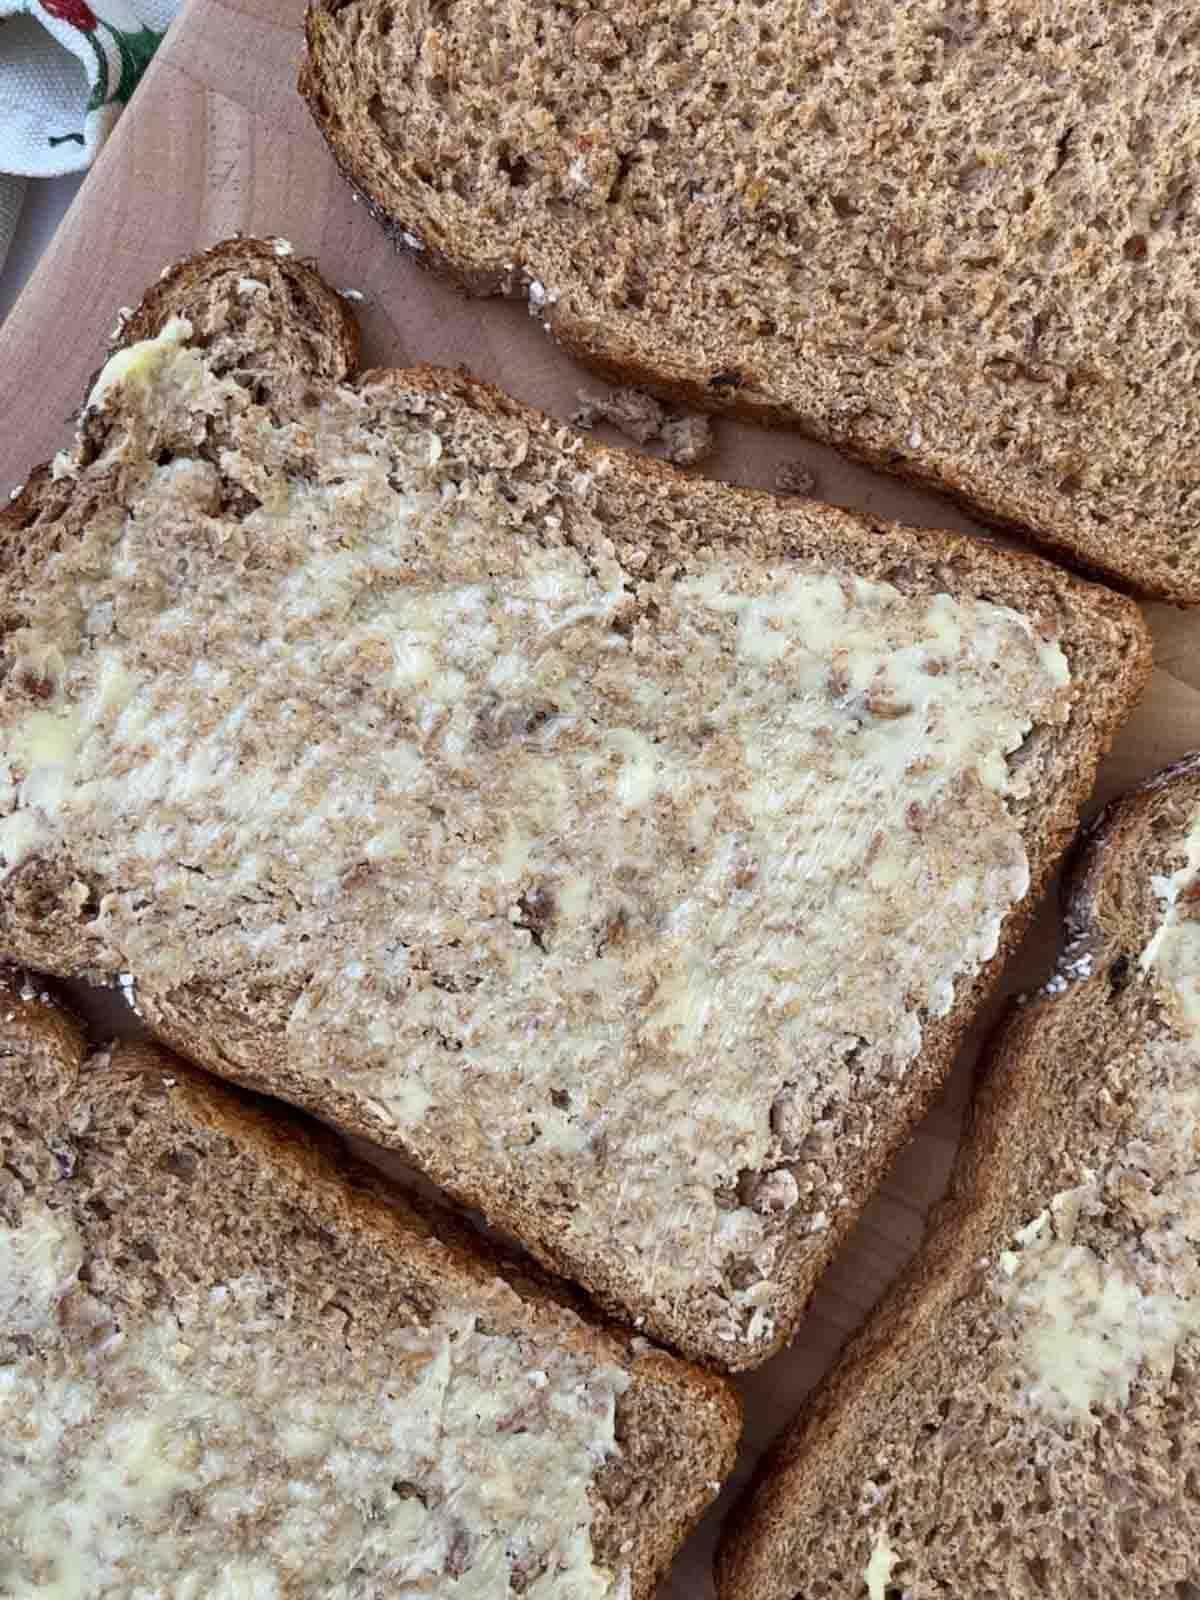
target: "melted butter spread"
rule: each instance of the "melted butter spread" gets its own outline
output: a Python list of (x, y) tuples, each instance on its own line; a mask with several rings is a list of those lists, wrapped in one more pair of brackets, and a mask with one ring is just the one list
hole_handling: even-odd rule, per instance
[(590, 1487), (614, 1449), (614, 1402), (628, 1380), (622, 1372), (537, 1335), (485, 1332), (476, 1306), (447, 1306), (423, 1329), (396, 1332), (365, 1364), (337, 1339), (317, 1344), (310, 1326), (294, 1326), (270, 1285), (253, 1277), (175, 1298), (170, 1316), (112, 1323), (78, 1282), (83, 1243), (63, 1215), (31, 1202), (17, 1228), (0, 1227), (0, 1320), (10, 1333), (11, 1300), (29, 1345), (0, 1368), (0, 1587), (8, 1600), (101, 1600), (169, 1594), (177, 1600), (282, 1600), (286, 1596), (343, 1600), (387, 1593), (430, 1593), (452, 1600), (499, 1600), (521, 1593), (536, 1600), (603, 1600), (626, 1592), (626, 1575), (603, 1571), (592, 1560)]
[(1107, 1168), (1086, 1183), (1062, 1193), (1016, 1235), (1014, 1247), (999, 1256), (1001, 1297), (1014, 1319), (1007, 1371), (1016, 1371), (1021, 1398), (1062, 1421), (1080, 1421), (1128, 1404), (1135, 1383), (1169, 1385), (1180, 1345), (1200, 1333), (1200, 1087), (1196, 1086), (1200, 1039), (1200, 944), (1194, 912), (1200, 867), (1200, 815), (1183, 840), (1183, 863), (1174, 873), (1151, 880), (1165, 915), (1141, 958), (1142, 969), (1159, 983), (1171, 1036), (1149, 1039), (1137, 1059), (1121, 1061), (1114, 1075), (1120, 1083), (1143, 1084), (1131, 1135), (1123, 1140)]
[(887, 1530), (885, 1525), (879, 1531), (867, 1565), (862, 1574), (868, 1593), (868, 1600), (886, 1600), (889, 1584), (894, 1570), (901, 1558), (889, 1547)]
[(198, 353), (187, 350), (187, 341), (193, 332), (191, 323), (185, 318), (171, 317), (155, 338), (137, 342), (113, 354), (104, 366), (93, 387), (86, 404), (88, 410), (100, 408), (119, 388), (138, 382), (153, 384), (164, 366), (172, 364), (177, 379), (185, 371), (198, 375), (202, 367)]
[[(870, 1141), (870, 1100), (900, 1079), (921, 1047), (923, 1019), (940, 1016), (995, 949), (1007, 914), (1028, 890), (1027, 857), (1012, 806), (1027, 789), (1008, 759), (1035, 726), (1067, 719), (1070, 691), (1064, 654), (1012, 608), (941, 593), (912, 594), (844, 572), (697, 549), (683, 571), (640, 580), (598, 535), (585, 550), (566, 543), (549, 511), (515, 526), (494, 486), (456, 471), (432, 420), (373, 427), (371, 392), (337, 391), (301, 423), (275, 424), (237, 386), (204, 373), (197, 353), (171, 340), (98, 387), (123, 405), (106, 457), (138, 465), (128, 509), (98, 518), (49, 560), (41, 612), (7, 642), (14, 660), (0, 712), (0, 873), (64, 847), (101, 885), (94, 963), (133, 976), (145, 1015), (193, 978), (267, 1005), (293, 1073), (351, 1096), (372, 1128), (441, 1175), (469, 1170), (483, 1193), (511, 1190), (581, 1275), (615, 1258), (618, 1289), (665, 1311), (687, 1302), (728, 1340), (770, 1337), (781, 1238), (824, 1228), (840, 1194), (808, 1161), (815, 1140)], [(217, 468), (190, 448), (201, 417), (219, 416), (231, 440)], [(233, 481), (257, 506), (237, 518), (222, 511), (222, 484)], [(47, 687), (32, 705), (12, 688), (40, 674)]]
[(1163, 919), (1139, 959), (1142, 970), (1155, 976), (1167, 993), (1177, 1027), (1188, 1036), (1200, 1039), (1200, 813), (1196, 814), (1183, 845), (1183, 862), (1173, 874), (1153, 878), (1152, 885), (1164, 909)]

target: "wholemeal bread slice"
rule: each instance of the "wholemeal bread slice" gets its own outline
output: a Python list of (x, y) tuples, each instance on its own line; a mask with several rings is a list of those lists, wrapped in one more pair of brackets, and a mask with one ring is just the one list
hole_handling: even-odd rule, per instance
[(1071, 1600), (1119, 1593), (1150, 1600), (1188, 1600), (1200, 1582), (1200, 927), (1200, 756), (1193, 756), (1112, 806), (1087, 836), (1067, 888), (1064, 954), (1046, 991), (1018, 1009), (998, 1038), (943, 1210), (921, 1255), (876, 1311), (798, 1423), (779, 1441), (745, 1503), (731, 1516), (719, 1567), (721, 1600), (996, 1597)]
[[(7, 515), (0, 559), (4, 677), (0, 689), (0, 950), (41, 970), (121, 981), (158, 1035), (217, 1072), (290, 1100), (397, 1151), (611, 1307), (682, 1350), (733, 1369), (763, 1360), (789, 1335), (823, 1266), (926, 1106), (1075, 823), (1098, 759), (1145, 677), (1147, 634), (1132, 604), (1034, 558), (690, 479), (640, 457), (595, 446), (493, 390), (446, 371), (376, 372), (339, 383), (305, 365), (292, 341), (272, 373), (236, 311), (264, 315), (238, 242), (164, 280), (136, 331), (162, 330), (118, 353), (93, 388), (78, 443)], [(207, 281), (217, 283), (232, 365), (209, 355)]]
[(527, 294), (565, 348), (616, 380), (647, 383), (669, 398), (799, 427), (855, 455), (956, 496), (983, 517), (1017, 528), (1146, 594), (1200, 603), (1200, 472), (1193, 316), (1200, 285), (1200, 247), (1191, 187), (1200, 144), (1195, 84), (1200, 48), (1191, 7), (1160, 0), (1133, 8), (1031, 0), (1018, 6), (937, 8), (875, 0), (831, 4), (629, 3), (514, 8), (465, 1), (311, 0), (301, 89), (338, 163), (402, 247), (477, 293)]
[(0, 1590), (7, 1596), (91, 1600), (140, 1595), (361, 1597), (391, 1595), (572, 1597), (645, 1596), (731, 1465), (739, 1426), (737, 1402), (724, 1382), (591, 1320), (525, 1272), (487, 1256), (435, 1212), (418, 1212), (373, 1174), (350, 1163), (332, 1136), (211, 1079), (154, 1046), (126, 1045), (89, 1056), (72, 1024), (54, 1008), (0, 986)]

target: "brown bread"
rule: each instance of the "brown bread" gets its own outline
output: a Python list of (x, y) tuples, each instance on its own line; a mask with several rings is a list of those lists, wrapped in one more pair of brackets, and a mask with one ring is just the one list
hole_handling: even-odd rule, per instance
[(1, 518), (0, 951), (36, 969), (122, 981), (159, 1037), (218, 1073), (289, 1100), (394, 1150), (647, 1333), (731, 1370), (761, 1362), (788, 1338), (819, 1274), (942, 1083), (955, 1050), (1074, 828), (1101, 755), (1144, 683), (1149, 644), (1135, 606), (1038, 558), (690, 478), (627, 452), (599, 447), (467, 377), (429, 370), (354, 374), (344, 308), (279, 245), (234, 241), (163, 279), (94, 389), (77, 442)]

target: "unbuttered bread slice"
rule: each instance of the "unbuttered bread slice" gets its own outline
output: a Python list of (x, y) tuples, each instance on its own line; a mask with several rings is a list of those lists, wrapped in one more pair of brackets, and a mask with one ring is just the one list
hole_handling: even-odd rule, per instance
[(1193, 756), (1110, 808), (1087, 838), (1067, 891), (1065, 951), (1046, 991), (1019, 1010), (999, 1038), (941, 1218), (907, 1276), (876, 1311), (800, 1422), (780, 1441), (745, 1504), (731, 1516), (719, 1566), (721, 1600), (899, 1600), (1086, 1600), (1102, 1594), (1185, 1600), (1200, 1591), (1200, 880), (1200, 756)]
[(89, 398), (80, 441), (7, 517), (0, 588), (5, 673), (0, 691), (0, 948), (36, 967), (123, 980), (156, 1033), (222, 1074), (277, 1093), (396, 1150), (649, 1332), (729, 1368), (757, 1363), (787, 1338), (821, 1269), (940, 1084), (958, 1041), (1074, 824), (1100, 754), (1142, 683), (1148, 646), (1134, 606), (1038, 560), (690, 479), (628, 454), (596, 447), (494, 391), (445, 371), (379, 372), (338, 383), (339, 340), (321, 342), (319, 369), (282, 330), (305, 324), (294, 275), (278, 284), (252, 246), (234, 243), (165, 280), (136, 332), (161, 331), (114, 356)]
[(480, 0), (310, 0), (302, 91), (338, 163), (402, 246), (477, 292), (525, 294), (566, 348), (619, 381), (644, 382), (685, 401), (795, 425), (877, 465), (955, 494), (983, 516), (1016, 527), (1143, 592), (1200, 603), (1200, 476), (1193, 311), (1200, 289), (1200, 244), (1192, 185), (1200, 152), (1199, 45), (1192, 5), (1156, 0), (1134, 6), (1029, 0), (1019, 5), (947, 6), (885, 0), (764, 0), (496, 6)]
[(723, 1382), (590, 1321), (535, 1282), (483, 1254), (433, 1213), (421, 1214), (339, 1153), (333, 1136), (266, 1109), (155, 1048), (128, 1046), (90, 1056), (62, 1013), (0, 985), (0, 1592), (13, 1599), (120, 1600), (137, 1595), (381, 1600), (384, 1595), (575, 1600), (644, 1596), (731, 1464), (738, 1430), (737, 1402)]

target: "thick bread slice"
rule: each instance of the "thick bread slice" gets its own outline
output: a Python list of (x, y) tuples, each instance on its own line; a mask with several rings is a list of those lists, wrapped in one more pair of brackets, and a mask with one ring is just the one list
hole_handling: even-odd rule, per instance
[(339, 165), (402, 246), (475, 292), (526, 294), (566, 348), (614, 379), (648, 384), (672, 399), (797, 426), (879, 466), (951, 493), (987, 519), (1016, 528), (1146, 594), (1200, 603), (1200, 491), (1191, 310), (1200, 290), (1200, 247), (1191, 185), (1200, 145), (1194, 83), (1200, 52), (1192, 6), (1169, 0), (1132, 7), (1035, 0), (1016, 6), (941, 8), (879, 0), (664, 3), (497, 7), (472, 0), (311, 0), (301, 90)]
[[(396, 1150), (599, 1298), (684, 1351), (733, 1368), (760, 1362), (787, 1338), (820, 1271), (943, 1080), (955, 1048), (1073, 828), (1101, 753), (1143, 684), (1149, 645), (1135, 606), (1037, 559), (704, 482), (584, 441), (495, 391), (444, 371), (379, 372), (334, 385), (286, 360), (278, 373), (217, 371), (202, 345), (169, 320), (159, 340), (122, 350), (97, 382), (77, 446), (5, 519), (0, 578), (5, 674), (0, 689), (0, 950), (45, 971), (123, 979), (158, 1035), (220, 1073), (282, 1096)], [(183, 267), (155, 313), (206, 313)]]
[(878, 1307), (797, 1424), (780, 1438), (743, 1505), (731, 1515), (718, 1566), (721, 1600), (899, 1600), (1019, 1600), (1136, 1593), (1140, 1600), (1187, 1600), (1200, 1584), (1200, 930), (1200, 756), (1193, 756), (1111, 806), (1087, 835), (1066, 890), (1065, 950), (1048, 988), (1017, 1011), (998, 1037), (944, 1206), (911, 1270)]
[(0, 1592), (94, 1600), (144, 1594), (315, 1597), (331, 1600), (415, 1592), (447, 1596), (645, 1596), (732, 1463), (739, 1426), (737, 1401), (724, 1382), (597, 1323), (522, 1270), (488, 1257), (458, 1229), (349, 1162), (331, 1135), (212, 1080), (156, 1047), (128, 1045), (89, 1057), (75, 1028), (57, 1010), (0, 986)]

